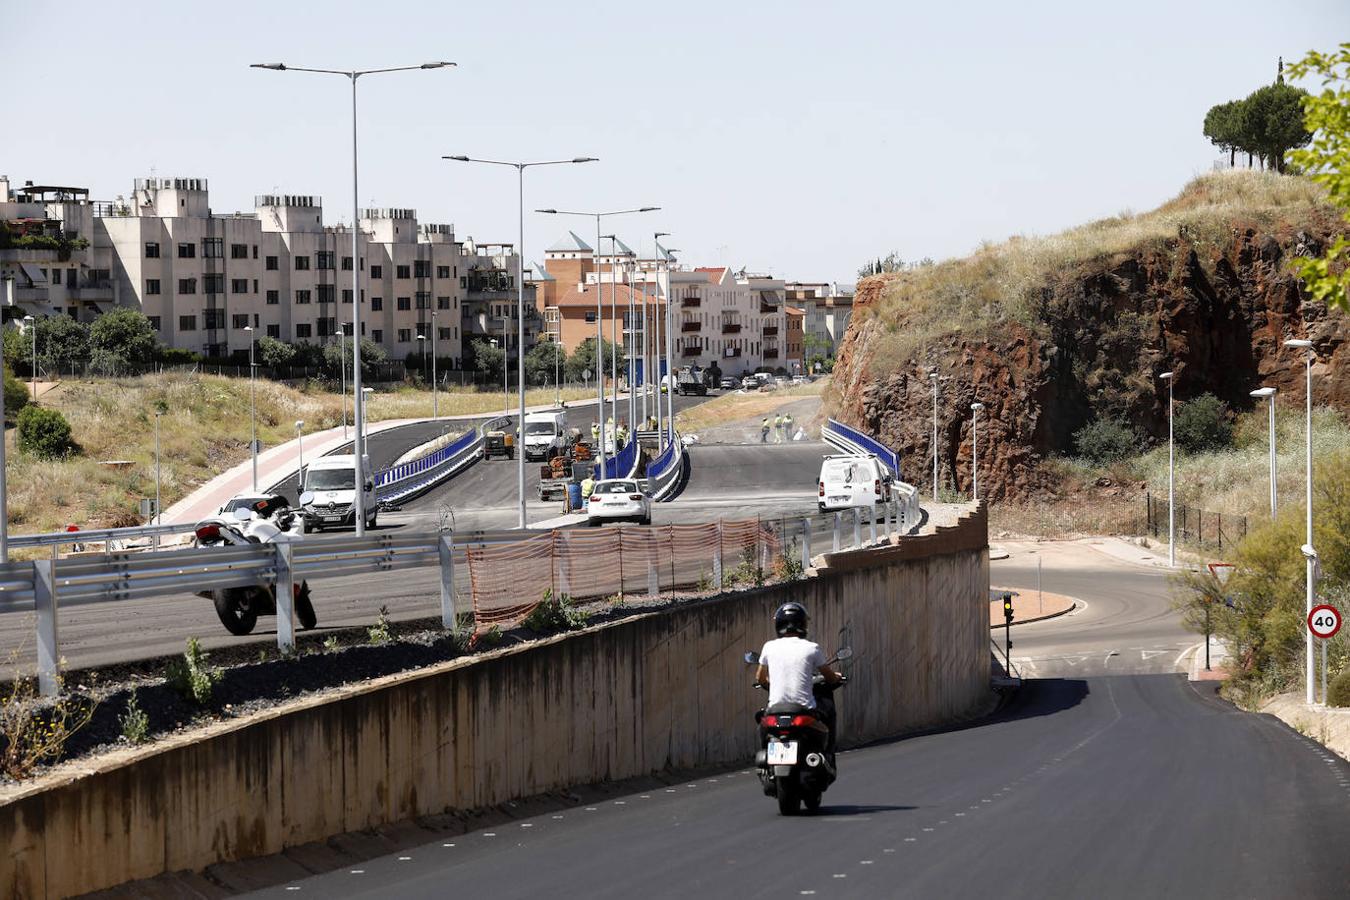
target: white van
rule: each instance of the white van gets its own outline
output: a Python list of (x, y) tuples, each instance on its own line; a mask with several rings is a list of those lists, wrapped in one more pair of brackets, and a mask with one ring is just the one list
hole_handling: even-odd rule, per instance
[(566, 428), (565, 413), (560, 410), (550, 410), (542, 412), (530, 413), (525, 416), (524, 432), (522, 436), (523, 450), (526, 460), (545, 460), (565, 450), (566, 438)]
[[(306, 465), (301, 493), (305, 531), (355, 525), (355, 455), (331, 455), (319, 457)], [(365, 483), (363, 492), (367, 528), (375, 527), (378, 510), (373, 473), (367, 456), (364, 465)]]
[(827, 455), (823, 460), (818, 480), (818, 506), (821, 511), (873, 505), (890, 500), (892, 475), (876, 455)]

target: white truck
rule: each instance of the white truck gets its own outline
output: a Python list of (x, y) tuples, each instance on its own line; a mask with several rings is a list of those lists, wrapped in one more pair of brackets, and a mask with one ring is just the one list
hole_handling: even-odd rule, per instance
[[(355, 527), (355, 455), (331, 455), (316, 458), (305, 467), (301, 490), (305, 532), (333, 527)], [(365, 482), (363, 488), (366, 528), (374, 528), (378, 512), (373, 471), (366, 456), (364, 467)]]
[(566, 452), (567, 430), (564, 411), (559, 410), (542, 411), (525, 415), (522, 439), (524, 453), (526, 460), (546, 460), (553, 456)]

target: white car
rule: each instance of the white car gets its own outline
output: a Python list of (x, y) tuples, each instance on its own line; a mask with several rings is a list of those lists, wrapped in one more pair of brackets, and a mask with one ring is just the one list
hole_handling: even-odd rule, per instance
[(268, 495), (251, 492), (244, 492), (236, 495), (228, 500), (218, 510), (218, 515), (225, 516), (230, 516), (238, 509), (253, 509), (257, 503), (269, 501), (273, 495)]
[(891, 497), (892, 476), (874, 454), (860, 455), (830, 455), (823, 459), (818, 482), (818, 505), (821, 512), (852, 507), (863, 507), (889, 501)]
[(597, 482), (587, 503), (588, 525), (600, 525), (606, 520), (633, 520), (648, 526), (651, 521), (651, 500), (649, 495), (642, 491), (637, 481), (630, 479), (610, 479)]

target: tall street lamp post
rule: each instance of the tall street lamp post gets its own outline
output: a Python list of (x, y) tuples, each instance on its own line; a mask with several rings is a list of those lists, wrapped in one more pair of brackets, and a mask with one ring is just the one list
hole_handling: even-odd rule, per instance
[(243, 330), (249, 334), (250, 403), (251, 437), (252, 489), (256, 493), (258, 489), (258, 445), (256, 423), (256, 370), (254, 358), (254, 336), (252, 326), (245, 326)]
[(339, 330), (340, 352), (339, 358), (340, 366), (342, 426), (344, 443), (347, 438), (347, 400), (346, 377), (347, 368), (345, 342), (347, 323), (339, 322)]
[(304, 470), (303, 442), (302, 433), (304, 420), (296, 420), (294, 424), (297, 442), (298, 459), (297, 482), (298, 480), (297, 492), (297, 496), (303, 492)]
[(544, 214), (594, 217), (596, 226), (595, 268), (597, 293), (596, 340), (594, 362), (598, 393), (597, 419), (600, 425), (600, 435), (598, 451), (598, 458), (601, 475), (605, 473), (604, 429), (605, 419), (603, 366), (603, 283), (599, 275), (600, 233), (602, 217), (657, 211), (660, 207), (642, 207), (640, 208), (601, 212), (568, 211), (553, 209), (537, 209), (536, 212)]
[(155, 469), (155, 525), (162, 525), (161, 494), (161, 460), (160, 437), (160, 420), (163, 413), (163, 409), (156, 409), (154, 416)]
[(984, 408), (984, 404), (979, 402), (973, 402), (970, 407), (972, 411), (972, 500), (979, 500), (978, 487), (978, 414)]
[(1170, 371), (1160, 374), (1159, 378), (1166, 381), (1168, 385), (1168, 420), (1169, 476), (1168, 481), (1169, 511), (1168, 534), (1169, 565), (1174, 567), (1176, 563), (1175, 550), (1175, 469), (1174, 420), (1174, 372)]
[[(1318, 558), (1313, 545), (1313, 500), (1312, 415), (1311, 368), (1315, 357), (1310, 340), (1302, 339), (1285, 340), (1285, 346), (1305, 350), (1305, 407), (1306, 411), (1305, 428), (1305, 518), (1306, 542), (1302, 549), (1305, 559), (1305, 614), (1310, 614), (1315, 602), (1314, 595), (1317, 574)], [(1315, 703), (1314, 658), (1314, 648), (1311, 630), (1305, 630), (1305, 699), (1308, 704)]]
[[(661, 286), (660, 275), (665, 274), (665, 295), (666, 303), (665, 314), (666, 380), (666, 420), (667, 444), (673, 442), (675, 433), (674, 426), (673, 399), (675, 391), (673, 378), (674, 364), (674, 351), (673, 336), (674, 316), (670, 292), (669, 267), (664, 259), (659, 263), (657, 287), (658, 294)], [(680, 251), (667, 249), (667, 256)], [(660, 401), (660, 394), (658, 389), (658, 404)]]
[(31, 386), (30, 392), (34, 402), (38, 400), (37, 381), (37, 340), (36, 319), (31, 315), (25, 315), (22, 320), (30, 329), (32, 342), (31, 370), (30, 374)]
[[(538, 166), (585, 163), (598, 160), (590, 157), (576, 157), (572, 159), (518, 162), (470, 158), (462, 155), (442, 157), (453, 161), (513, 167), (517, 170), (518, 179), (518, 226), (519, 230), (517, 251), (518, 265), (517, 277), (518, 359), (518, 413), (521, 433), (523, 441), (523, 422), (525, 415), (524, 357), (525, 349), (524, 318), (524, 283), (523, 180), (525, 169)], [(526, 525), (525, 464), (524, 454), (522, 449), (518, 456), (518, 527), (523, 529)]]
[(1275, 406), (1275, 397), (1277, 390), (1273, 387), (1262, 387), (1249, 393), (1254, 398), (1264, 398), (1268, 400), (1269, 460), (1269, 467), (1270, 485), (1269, 489), (1271, 518), (1276, 516), (1278, 499), (1277, 476), (1277, 452)]
[(933, 371), (928, 374), (932, 382), (933, 394), (932, 448), (933, 458), (932, 493), (933, 499), (936, 504), (938, 498), (939, 478), (938, 416), (939, 402), (938, 397), (940, 376), (937, 371)]
[(356, 535), (364, 535), (366, 522), (364, 493), (361, 489), (364, 483), (364, 440), (362, 426), (364, 415), (364, 395), (360, 359), (361, 326), (360, 311), (362, 300), (359, 283), (361, 269), (359, 247), (360, 221), (358, 179), (357, 104), (357, 82), (361, 76), (403, 71), (437, 69), (456, 66), (455, 62), (435, 61), (416, 65), (364, 70), (337, 70), (288, 66), (282, 63), (254, 64), (250, 67), (275, 71), (292, 71), (336, 75), (349, 79), (351, 86), (352, 110), (352, 194), (353, 204), (352, 229), (352, 273), (353, 309), (352, 316), (353, 356), (352, 361), (354, 405), (353, 409), (355, 472), (355, 495), (354, 514)]
[(659, 270), (667, 254), (662, 248), (659, 242), (660, 238), (670, 236), (670, 233), (654, 232), (654, 253), (657, 263), (653, 270), (652, 320), (654, 327), (653, 339), (651, 343), (652, 363), (652, 371), (656, 378), (654, 382), (648, 377), (656, 409), (657, 430), (661, 433), (659, 448), (663, 450), (667, 441), (662, 427), (663, 415), (660, 390), (662, 349), (661, 344), (661, 310), (659, 288)]
[(432, 310), (431, 315), (432, 377), (433, 393), (433, 420), (438, 420), (438, 385), (437, 362), (437, 333), (438, 329), (437, 316), (437, 310)]

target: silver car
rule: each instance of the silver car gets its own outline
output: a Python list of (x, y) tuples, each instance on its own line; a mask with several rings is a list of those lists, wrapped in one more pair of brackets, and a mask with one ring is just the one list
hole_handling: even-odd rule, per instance
[(593, 526), (601, 524), (606, 520), (632, 520), (648, 526), (651, 521), (651, 497), (641, 489), (637, 481), (630, 479), (609, 479), (597, 482), (587, 503), (588, 524)]

